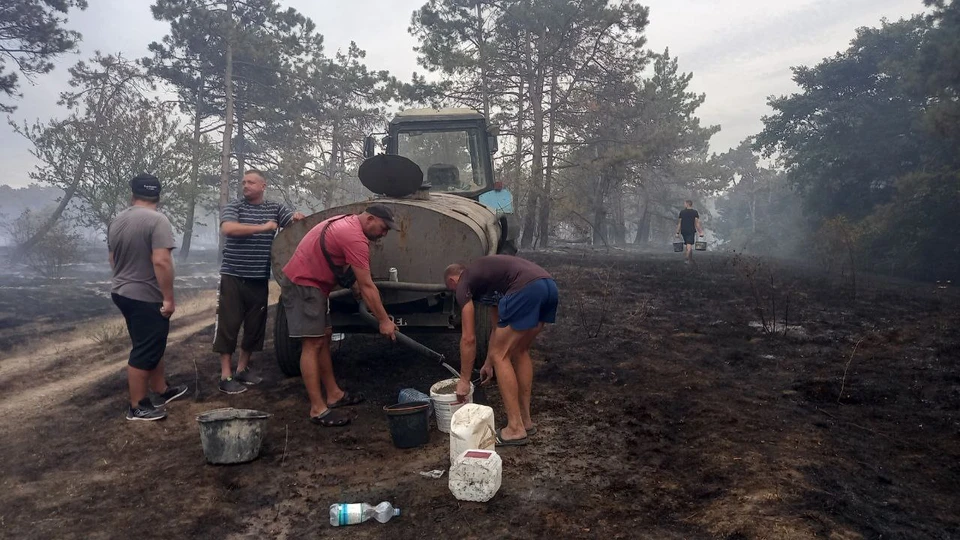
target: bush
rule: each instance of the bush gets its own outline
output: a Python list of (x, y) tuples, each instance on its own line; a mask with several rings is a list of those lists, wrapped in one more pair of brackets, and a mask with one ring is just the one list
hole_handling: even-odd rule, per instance
[(23, 211), (19, 217), (6, 226), (8, 232), (21, 255), (20, 262), (39, 274), (46, 277), (61, 277), (65, 265), (80, 261), (80, 245), (82, 241), (81, 235), (69, 224), (61, 221), (51, 228), (45, 236), (25, 250), (21, 248), (33, 237), (43, 224), (44, 218), (27, 209)]

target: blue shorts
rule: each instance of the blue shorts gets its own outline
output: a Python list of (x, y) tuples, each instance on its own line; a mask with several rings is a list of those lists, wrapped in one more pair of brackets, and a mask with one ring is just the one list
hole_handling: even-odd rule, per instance
[(523, 331), (535, 328), (540, 323), (554, 323), (559, 300), (557, 285), (553, 279), (543, 278), (531, 282), (515, 293), (509, 294), (500, 299), (498, 306), (499, 316), (498, 327), (510, 327), (518, 331)]

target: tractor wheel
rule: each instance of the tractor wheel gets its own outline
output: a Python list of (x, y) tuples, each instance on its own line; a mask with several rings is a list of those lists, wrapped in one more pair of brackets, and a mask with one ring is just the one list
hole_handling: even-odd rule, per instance
[(301, 376), (300, 364), (301, 348), (301, 340), (298, 338), (291, 338), (289, 335), (287, 320), (282, 302), (277, 304), (274, 332), (274, 344), (276, 357), (281, 370), (286, 376)]

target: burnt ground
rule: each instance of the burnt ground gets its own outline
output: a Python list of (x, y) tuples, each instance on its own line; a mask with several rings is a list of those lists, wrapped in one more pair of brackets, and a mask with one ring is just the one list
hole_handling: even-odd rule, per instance
[[(124, 420), (123, 344), (60, 343), (57, 354), (42, 356), (36, 348), (4, 353), (0, 372), (0, 536), (8, 538), (163, 538), (177, 536), (213, 538), (729, 538), (960, 538), (960, 310), (955, 289), (860, 277), (855, 300), (849, 279), (716, 254), (701, 257), (699, 272), (688, 271), (676, 257), (630, 253), (559, 252), (528, 255), (554, 273), (562, 292), (559, 319), (536, 343), (534, 414), (541, 430), (528, 447), (502, 449), (504, 484), (490, 503), (457, 503), (445, 481), (422, 478), (418, 472), (447, 466), (448, 444), (435, 429), (428, 446), (404, 451), (392, 447), (381, 407), (393, 403), (400, 387), (426, 388), (446, 375), (440, 367), (371, 336), (351, 336), (340, 344), (334, 360), (342, 385), (368, 395), (347, 429), (316, 428), (306, 421), (306, 396), (299, 379), (283, 377), (273, 362), (271, 342), (256, 360), (266, 382), (243, 395), (225, 396), (215, 391), (216, 358), (208, 351), (212, 336), (212, 301), (177, 318), (167, 357), (171, 380), (194, 383), (194, 360), (200, 371), (200, 397), (170, 404), (170, 417), (162, 423), (131, 423)], [(273, 413), (260, 460), (239, 467), (204, 464), (195, 418), (201, 411), (223, 406), (255, 408)], [(391, 501), (405, 511), (398, 520), (339, 529), (328, 525), (328, 506), (335, 501)], [(456, 336), (432, 336), (426, 342), (456, 359)], [(486, 397), (503, 419), (496, 389)]]

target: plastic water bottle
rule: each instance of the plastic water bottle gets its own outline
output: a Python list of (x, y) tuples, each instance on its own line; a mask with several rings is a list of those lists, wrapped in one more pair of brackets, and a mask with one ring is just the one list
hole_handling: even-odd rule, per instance
[(395, 508), (388, 502), (382, 502), (375, 507), (366, 503), (344, 503), (332, 504), (330, 507), (330, 523), (334, 526), (340, 526), (358, 524), (367, 521), (372, 518), (376, 519), (379, 523), (385, 523), (395, 516), (399, 516), (401, 512), (399, 508)]

